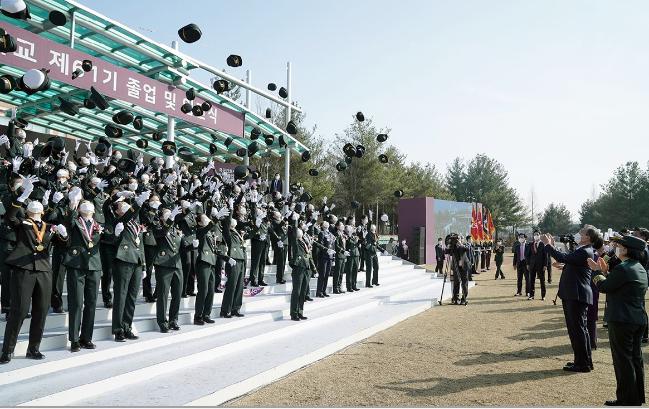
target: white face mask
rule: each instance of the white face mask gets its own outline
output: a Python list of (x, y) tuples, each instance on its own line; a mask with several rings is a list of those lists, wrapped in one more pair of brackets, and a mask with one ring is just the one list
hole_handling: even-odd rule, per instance
[(338, 228), (338, 230), (342, 232), (344, 230), (344, 226), (343, 225), (339, 225)]
[(615, 249), (615, 253), (616, 257), (621, 258), (621, 256), (625, 255), (622, 250), (620, 246), (616, 246)]
[(162, 202), (156, 201), (153, 201), (149, 202), (150, 207), (154, 209), (158, 209), (161, 203)]
[(41, 214), (39, 213), (28, 213), (28, 217), (36, 221), (41, 221)]
[(501, 246), (502, 244), (502, 242), (497, 242), (497, 246)]
[(231, 222), (231, 229), (235, 229), (237, 225), (237, 221), (234, 219), (232, 219)]
[(442, 240), (438, 240), (438, 244), (441, 245), (442, 245), (443, 241)]
[(329, 223), (327, 222), (323, 222), (322, 227), (323, 230), (328, 230), (329, 228)]
[(401, 246), (405, 246), (406, 245), (406, 241), (404, 239), (401, 244), (403, 245)]
[(244, 217), (247, 215), (247, 210), (245, 208), (241, 208), (239, 213), (240, 213), (241, 216)]
[(523, 244), (524, 242), (525, 244), (525, 238), (519, 238), (519, 243)]
[(186, 201), (182, 201), (181, 203), (181, 207), (186, 210), (187, 209), (190, 207), (190, 203)]
[(533, 237), (535, 241), (538, 241), (540, 239), (540, 235), (534, 235)]
[(581, 241), (581, 235), (580, 233), (576, 233), (574, 236), (574, 239), (577, 244), (579, 244)]
[(279, 180), (280, 178), (279, 174), (278, 176), (277, 174), (275, 177), (275, 180)]
[(376, 226), (371, 226), (371, 231), (372, 233), (376, 233)]
[(134, 191), (137, 190), (138, 186), (138, 183), (134, 182), (128, 184), (128, 188), (130, 191)]
[(90, 220), (92, 218), (93, 214), (92, 212), (86, 211), (80, 211), (81, 216), (86, 220)]
[(301, 239), (303, 237), (303, 233), (302, 229), (298, 229), (296, 232), (296, 235), (297, 239)]
[(62, 185), (67, 185), (67, 178), (58, 178), (58, 182)]
[(169, 220), (170, 214), (171, 216), (171, 211), (167, 210), (166, 210), (164, 211), (163, 211), (162, 215), (162, 219), (166, 221), (168, 218)]

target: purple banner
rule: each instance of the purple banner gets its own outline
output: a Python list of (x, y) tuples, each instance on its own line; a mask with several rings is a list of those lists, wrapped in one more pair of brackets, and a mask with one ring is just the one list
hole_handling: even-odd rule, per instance
[[(237, 136), (243, 136), (244, 114), (219, 105), (210, 100), (213, 108), (202, 116), (194, 116), (191, 112), (185, 115), (180, 109), (185, 102), (198, 106), (204, 101), (198, 97), (193, 101), (187, 101), (184, 91), (145, 76), (94, 57), (12, 25), (2, 21), (2, 27), (16, 39), (17, 49), (14, 53), (0, 53), (0, 63), (26, 70), (34, 68), (39, 69), (44, 68), (50, 70), (49, 76), (53, 79), (88, 91), (92, 85), (101, 93), (107, 96), (145, 108), (152, 111), (168, 115), (191, 123)], [(72, 81), (72, 74), (82, 63), (84, 59), (92, 60), (93, 69)]]

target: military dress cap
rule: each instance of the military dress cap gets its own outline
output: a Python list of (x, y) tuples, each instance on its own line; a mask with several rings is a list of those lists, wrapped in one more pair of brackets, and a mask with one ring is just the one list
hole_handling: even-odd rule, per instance
[(95, 103), (90, 99), (89, 98), (85, 98), (83, 102), (84, 107), (88, 109), (95, 109), (96, 107)]
[(13, 90), (17, 89), (17, 83), (14, 77), (10, 75), (2, 75), (4, 76), (0, 76), (0, 93), (5, 94), (7, 94)]
[(98, 143), (95, 147), (95, 154), (99, 157), (104, 157), (107, 155), (108, 151), (108, 147), (103, 143)]
[(29, 95), (32, 95), (38, 92), (46, 90), (50, 88), (51, 82), (48, 69), (29, 69), (20, 78), (18, 82), (20, 89)]
[(345, 155), (344, 162), (348, 165), (350, 165), (352, 162), (352, 157), (346, 156)]
[(31, 18), (30, 12), (28, 7), (23, 0), (2, 0), (0, 3), (0, 10), (4, 15), (8, 17), (22, 20), (26, 20)]
[(207, 101), (203, 101), (201, 104), (201, 108), (204, 112), (208, 112), (209, 111), (212, 109), (212, 105), (211, 102)]
[(15, 52), (17, 49), (17, 44), (15, 39), (2, 28), (0, 28), (0, 52), (9, 53)]
[(357, 145), (356, 150), (356, 157), (360, 158), (364, 155), (365, 151), (365, 147), (361, 145)]
[(337, 171), (341, 172), (345, 170), (347, 167), (347, 163), (343, 161), (342, 161), (338, 163), (337, 162), (336, 167)]
[(79, 108), (77, 104), (59, 97), (58, 98), (58, 99), (60, 103), (60, 109), (65, 113), (71, 116), (76, 116), (79, 112)]
[(167, 156), (173, 156), (176, 152), (176, 146), (175, 142), (171, 141), (164, 141), (162, 144), (161, 148), (163, 153)]
[(163, 136), (161, 132), (154, 132), (152, 135), (152, 140), (154, 141), (158, 141), (162, 140), (162, 136)]
[(623, 246), (628, 249), (643, 251), (646, 247), (647, 243), (640, 238), (630, 235), (625, 235), (621, 237), (615, 237), (611, 238), (611, 240)]
[(356, 113), (356, 118), (359, 122), (363, 122), (365, 119), (364, 114), (360, 111)]
[(394, 192), (394, 196), (398, 198), (403, 197), (404, 193), (403, 190), (398, 190)]
[(91, 60), (86, 59), (82, 61), (82, 69), (84, 72), (88, 72), (92, 70), (93, 64)]
[(388, 135), (386, 134), (379, 134), (378, 136), (377, 134), (376, 140), (381, 143), (386, 141), (388, 139)]
[(140, 116), (136, 116), (133, 120), (133, 127), (137, 130), (142, 130), (143, 126), (143, 118)]
[(259, 150), (259, 144), (255, 141), (248, 145), (247, 152), (248, 156), (251, 157)]
[(122, 129), (118, 128), (111, 124), (107, 124), (105, 127), (105, 135), (111, 138), (120, 138), (124, 135)]
[(347, 157), (352, 157), (356, 155), (356, 151), (354, 147), (351, 143), (346, 143), (343, 148), (343, 151)]
[(65, 15), (65, 14), (58, 10), (53, 10), (49, 13), (48, 18), (51, 23), (56, 26), (63, 26), (67, 23), (67, 19)]
[(194, 88), (191, 88), (187, 90), (185, 94), (187, 99), (187, 100), (192, 101), (195, 99), (196, 95), (195, 90)]
[(209, 151), (211, 155), (213, 155), (217, 153), (218, 151), (217, 145), (213, 143), (210, 143), (209, 147)]
[(319, 173), (317, 169), (313, 168), (308, 171), (308, 172), (310, 176), (314, 176), (314, 177), (319, 175)]
[(292, 183), (289, 188), (289, 192), (293, 194), (298, 191), (300, 186), (296, 183)]
[(274, 136), (269, 134), (265, 135), (264, 136), (264, 142), (265, 142), (267, 146), (271, 146), (274, 142)]
[(102, 96), (93, 86), (92, 88), (91, 86), (89, 99), (101, 110), (105, 110), (110, 106), (104, 96)]
[(241, 56), (237, 55), (229, 55), (226, 60), (227, 65), (234, 68), (239, 67), (242, 65), (242, 60)]
[(381, 163), (387, 164), (389, 160), (388, 161), (388, 156), (384, 154), (380, 154), (378, 158)]
[(128, 173), (131, 173), (135, 171), (136, 167), (136, 162), (131, 159), (126, 158), (122, 158), (117, 162), (117, 166), (116, 166), (118, 170)]
[(228, 147), (232, 144), (233, 140), (233, 138), (231, 137), (227, 137), (224, 142), (224, 144), (227, 148)]
[(265, 112), (265, 116), (267, 119), (271, 119), (272, 117), (272, 112), (270, 108), (267, 108)]
[(251, 172), (251, 178), (255, 180), (259, 179), (261, 176), (260, 172), (256, 170), (255, 170)]
[(61, 137), (55, 136), (48, 139), (47, 143), (51, 145), (53, 153), (58, 153), (62, 152), (65, 148), (65, 142)]
[(286, 141), (285, 140), (284, 135), (280, 135), (278, 139), (278, 143), (280, 148), (288, 148), (288, 145)]
[(301, 158), (302, 162), (308, 162), (310, 160), (311, 156), (310, 152), (309, 151), (305, 151), (301, 154)]
[(250, 138), (251, 140), (255, 140), (259, 138), (262, 134), (262, 133), (259, 128), (255, 127), (253, 127), (252, 131), (251, 129)]
[(356, 209), (360, 208), (360, 203), (357, 201), (355, 200), (351, 202), (351, 207), (352, 209)]
[(12, 120), (12, 122), (15, 126), (16, 127), (20, 129), (24, 129), (28, 126), (28, 122), (23, 118), (17, 117)]
[(282, 87), (281, 87), (278, 92), (278, 93), (281, 98), (287, 98), (288, 96), (288, 92), (286, 88)]
[(240, 157), (245, 157), (247, 153), (247, 149), (245, 148), (240, 148), (236, 150), (236, 155)]
[(298, 132), (298, 130), (296, 125), (292, 120), (288, 122), (286, 129), (287, 133), (291, 135), (296, 135)]
[(145, 139), (139, 139), (138, 141), (137, 139), (136, 145), (141, 149), (146, 149), (148, 146), (148, 141)]
[(133, 120), (134, 119), (133, 114), (126, 110), (122, 110), (115, 114), (112, 118), (113, 122), (120, 125), (130, 125)]
[(192, 107), (192, 112), (194, 116), (203, 116), (203, 112), (204, 113), (202, 108), (200, 105), (196, 105)]
[(192, 105), (188, 102), (186, 103), (184, 103), (181, 107), (181, 112), (184, 112), (182, 113), (187, 114), (192, 111)]
[(217, 95), (230, 90), (228, 89), (230, 89), (228, 81), (227, 81), (223, 79), (219, 79), (214, 82), (213, 87), (217, 92)]
[(268, 90), (271, 91), (276, 91), (277, 89), (277, 87), (275, 83), (269, 83), (267, 87)]
[(199, 27), (195, 23), (191, 23), (183, 27), (178, 30), (178, 34), (181, 39), (182, 40), (187, 43), (193, 43), (197, 41), (202, 37), (202, 33)]
[(234, 176), (236, 180), (240, 180), (246, 178), (248, 175), (248, 171), (249, 171), (248, 167), (247, 167), (243, 165), (239, 165), (235, 167), (234, 172)]
[(308, 202), (312, 200), (313, 198), (311, 194), (307, 192), (303, 192), (300, 197), (299, 200), (301, 202)]

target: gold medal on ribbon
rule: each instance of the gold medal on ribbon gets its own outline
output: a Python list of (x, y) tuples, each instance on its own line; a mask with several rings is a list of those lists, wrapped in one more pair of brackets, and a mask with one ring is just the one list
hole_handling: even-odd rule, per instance
[(36, 245), (35, 249), (40, 252), (44, 250), (45, 248), (43, 244), (42, 243), (45, 233), (46, 229), (46, 223), (42, 222), (42, 225), (40, 231), (38, 228), (35, 222), (32, 221), (32, 227), (36, 237), (36, 240), (38, 244)]
[(79, 219), (79, 223), (82, 227), (83, 233), (84, 238), (87, 243), (87, 247), (90, 249), (94, 247), (94, 243), (92, 241), (92, 234), (94, 230), (96, 225), (94, 220), (92, 220), (91, 225), (89, 230), (87, 227), (87, 225), (84, 219), (80, 217)]
[(90, 248), (90, 249), (94, 247), (94, 246), (93, 242), (89, 242), (88, 244), (88, 248)]

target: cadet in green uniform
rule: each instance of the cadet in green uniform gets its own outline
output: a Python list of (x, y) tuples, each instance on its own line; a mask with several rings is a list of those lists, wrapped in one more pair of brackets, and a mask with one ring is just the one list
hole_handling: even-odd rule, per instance
[(370, 230), (365, 237), (364, 250), (365, 248), (366, 272), (366, 287), (370, 288), (374, 285), (378, 286), (378, 258), (377, 254), (378, 246), (378, 236), (376, 233), (376, 226), (371, 224)]
[(67, 249), (63, 263), (67, 270), (67, 280), (69, 323), (69, 340), (71, 344), (71, 352), (78, 352), (81, 348), (94, 350), (95, 346), (92, 341), (95, 318), (96, 303), (98, 294), (101, 270), (101, 260), (99, 252), (99, 244), (101, 236), (101, 227), (94, 219), (94, 205), (90, 202), (86, 201), (79, 203), (81, 192), (76, 195), (73, 189), (70, 204), (71, 210), (67, 224), (69, 236)]
[(100, 253), (102, 264), (101, 289), (103, 302), (106, 308), (113, 308), (111, 288), (111, 283), (113, 280), (114, 266), (114, 262), (117, 252), (117, 245), (116, 247), (117, 238), (114, 233), (114, 228), (117, 217), (111, 205), (113, 202), (106, 197), (102, 206), (104, 216), (105, 220), (104, 229), (101, 236), (100, 249)]
[(220, 316), (224, 318), (231, 318), (233, 315), (239, 317), (244, 316), (239, 312), (242, 305), (242, 300), (244, 284), (245, 266), (247, 256), (245, 244), (246, 237), (236, 230), (238, 220), (231, 218), (224, 219), (223, 232), (225, 241), (228, 247), (228, 261), (226, 265), (227, 280), (220, 311)]
[[(637, 406), (645, 403), (643, 358), (641, 347), (642, 336), (647, 323), (644, 307), (644, 299), (648, 286), (647, 272), (640, 263), (646, 244), (642, 239), (627, 235), (620, 238), (611, 239), (616, 243), (616, 255), (622, 262), (618, 265), (606, 276), (600, 273), (592, 279), (600, 291), (607, 294), (607, 307), (604, 318), (608, 324), (609, 338), (617, 384), (616, 395), (616, 400), (605, 402), (606, 406)], [(589, 267), (594, 271), (605, 269), (605, 263), (588, 259)]]
[(142, 280), (143, 294), (146, 302), (152, 303), (156, 301), (156, 296), (152, 288), (151, 281), (153, 273), (153, 260), (157, 251), (157, 244), (153, 232), (154, 229), (159, 223), (158, 209), (161, 204), (158, 194), (152, 194), (148, 201), (142, 208), (140, 212), (140, 220), (146, 229), (143, 242), (144, 246), (145, 261), (146, 267), (146, 277)]
[(357, 279), (360, 255), (359, 244), (359, 237), (354, 231), (353, 225), (346, 225), (346, 232), (349, 238), (346, 243), (346, 248), (349, 255), (346, 262), (346, 282), (347, 292), (360, 290), (357, 286)]
[(498, 279), (499, 274), (502, 279), (506, 279), (501, 268), (504, 260), (504, 253), (505, 249), (503, 245), (501, 240), (498, 240), (495, 248), (494, 249), (494, 260), (496, 264), (496, 270), (495, 279)]
[(211, 318), (211, 314), (213, 305), (215, 276), (214, 272), (214, 268), (218, 260), (217, 241), (212, 222), (206, 214), (200, 214), (198, 218), (196, 234), (198, 243), (197, 246), (198, 252), (196, 266), (198, 290), (195, 304), (194, 325), (202, 325), (215, 322)]
[[(45, 221), (52, 224), (63, 224), (69, 219), (69, 202), (66, 196), (69, 190), (69, 182), (70, 177), (69, 172), (65, 169), (59, 169), (56, 174), (57, 177), (56, 188), (46, 213), (46, 217)], [(63, 260), (66, 252), (66, 247), (65, 243), (55, 242), (53, 246), (52, 255), (53, 287), (52, 286), (51, 305), (54, 313), (64, 313), (62, 295), (66, 272), (66, 268), (63, 264)]]
[(272, 217), (271, 228), (270, 226), (269, 233), (272, 241), (273, 247), (274, 260), (276, 265), (276, 284), (285, 284), (284, 276), (287, 259), (287, 253), (289, 240), (288, 239), (288, 228), (286, 222), (282, 220), (280, 212), (274, 210)]
[(183, 280), (182, 297), (195, 296), (194, 287), (195, 265), (197, 253), (193, 245), (195, 239), (196, 221), (195, 215), (191, 208), (191, 203), (186, 200), (181, 200), (182, 212), (176, 221), (183, 234), (182, 246), (180, 254), (182, 263)]
[(116, 342), (123, 342), (127, 339), (138, 339), (139, 337), (134, 334), (131, 327), (133, 319), (136, 301), (140, 286), (143, 265), (145, 260), (142, 243), (142, 229), (137, 220), (137, 215), (141, 206), (149, 197), (149, 192), (144, 192), (136, 197), (134, 207), (125, 202), (118, 202), (116, 211), (117, 219), (115, 220), (114, 233), (117, 239), (116, 245), (117, 249), (113, 279), (114, 283), (114, 304), (112, 312), (112, 329)]
[(308, 245), (303, 238), (304, 233), (301, 229), (297, 229), (294, 236), (292, 234), (292, 253), (293, 259), (291, 263), (292, 269), (292, 288), (290, 306), (290, 312), (291, 320), (298, 321), (308, 319), (303, 314), (304, 304), (308, 290), (308, 285), (310, 278), (310, 266)]
[(263, 210), (257, 208), (257, 213), (255, 221), (256, 228), (251, 238), (251, 250), (250, 281), (252, 287), (268, 285), (263, 281), (266, 259), (265, 255), (269, 240), (268, 231), (270, 226), (268, 221), (266, 219)]
[[(14, 250), (16, 243), (16, 235), (9, 222), (8, 217), (5, 212), (0, 229), (0, 277), (1, 297), (0, 295), (1, 312), (5, 314), (9, 314), (11, 305), (11, 285), (12, 267), (5, 263), (7, 256)], [(9, 179), (10, 188), (2, 196), (2, 204), (6, 212), (16, 200), (21, 191), (22, 178), (17, 175)]]
[(342, 221), (338, 221), (336, 224), (336, 236), (334, 244), (335, 256), (335, 262), (333, 280), (334, 294), (339, 294), (346, 293), (341, 288), (343, 275), (345, 272), (346, 258), (349, 254), (346, 248), (347, 237), (344, 233), (344, 225)]
[[(182, 265), (180, 256), (182, 237), (182, 232), (175, 226), (174, 222), (180, 213), (180, 207), (172, 209), (163, 209), (161, 218), (153, 228), (153, 233), (157, 243), (155, 256), (153, 262), (155, 269), (157, 298), (156, 303), (156, 316), (158, 325), (162, 333), (166, 333), (170, 330), (180, 330), (177, 322), (182, 290)], [(171, 291), (171, 304), (168, 303), (170, 289)], [(169, 304), (169, 312), (167, 318), (167, 308)]]

